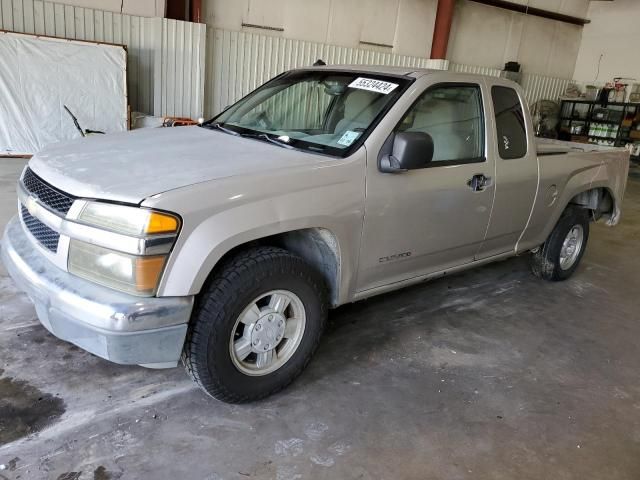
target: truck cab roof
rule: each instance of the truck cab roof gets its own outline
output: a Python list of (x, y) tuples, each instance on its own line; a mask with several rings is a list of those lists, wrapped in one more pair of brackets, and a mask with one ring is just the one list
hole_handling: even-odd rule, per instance
[(487, 75), (475, 74), (445, 70), (403, 66), (371, 65), (338, 64), (337, 65), (312, 66), (299, 68), (296, 70), (315, 70), (342, 71), (358, 73), (364, 73), (405, 77), (416, 79), (426, 75), (437, 74), (450, 74), (458, 76), (461, 79), (474, 79), (478, 80), (484, 78), (490, 79), (496, 83), (518, 85), (517, 83), (505, 78)]
[(364, 72), (388, 75), (403, 76), (417, 78), (426, 74), (438, 72), (438, 70), (428, 69), (413, 67), (389, 66), (383, 65), (358, 65), (343, 64), (339, 65), (316, 66), (305, 68), (300, 68), (301, 70), (314, 69), (321, 69), (333, 71), (337, 70), (342, 71)]

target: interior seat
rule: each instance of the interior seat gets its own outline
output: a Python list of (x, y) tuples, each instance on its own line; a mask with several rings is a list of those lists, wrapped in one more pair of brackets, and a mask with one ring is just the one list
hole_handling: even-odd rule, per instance
[(425, 132), (432, 136), (434, 147), (433, 161), (444, 161), (476, 157), (474, 141), (471, 137), (474, 131), (474, 117), (467, 112), (468, 106), (462, 102), (426, 97), (420, 104), (416, 105), (416, 110), (412, 126), (406, 131), (415, 132)]
[(355, 89), (349, 93), (344, 102), (344, 116), (336, 125), (334, 132), (336, 134), (342, 133), (347, 130), (357, 131), (361, 131), (367, 128), (372, 122), (378, 113), (380, 101), (384, 96), (376, 96), (375, 93), (364, 90)]

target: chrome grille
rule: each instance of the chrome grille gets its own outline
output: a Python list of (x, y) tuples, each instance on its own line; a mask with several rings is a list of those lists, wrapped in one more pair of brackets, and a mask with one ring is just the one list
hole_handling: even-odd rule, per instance
[(42, 204), (46, 205), (51, 209), (65, 216), (73, 204), (74, 198), (56, 189), (45, 182), (32, 172), (28, 167), (23, 177), (22, 182), (29, 193), (33, 196), (38, 198)]
[(21, 204), (21, 215), (25, 225), (30, 232), (38, 241), (42, 245), (53, 253), (57, 253), (58, 244), (60, 235), (36, 218), (31, 215), (27, 209)]

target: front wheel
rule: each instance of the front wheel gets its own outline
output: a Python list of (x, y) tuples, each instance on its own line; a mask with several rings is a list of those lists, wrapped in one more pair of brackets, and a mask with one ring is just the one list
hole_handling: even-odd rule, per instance
[(298, 376), (306, 366), (318, 345), (327, 317), (326, 291), (321, 276), (301, 258), (285, 250), (271, 247), (260, 247), (247, 250), (226, 261), (203, 290), (195, 306), (182, 357), (186, 369), (199, 386), (212, 396), (223, 401), (233, 403), (252, 401), (268, 396), (284, 388)]
[(546, 241), (532, 256), (531, 261), (532, 272), (537, 276), (545, 280), (558, 281), (564, 280), (570, 277), (576, 269), (585, 251), (589, 234), (589, 221), (588, 210), (575, 207), (568, 207), (561, 217)]

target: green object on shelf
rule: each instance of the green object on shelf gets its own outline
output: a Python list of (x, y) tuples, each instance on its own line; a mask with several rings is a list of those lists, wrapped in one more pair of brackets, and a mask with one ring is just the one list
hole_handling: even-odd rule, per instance
[[(557, 129), (558, 134), (588, 137), (591, 144), (597, 141), (607, 144), (611, 143), (615, 146), (623, 146), (630, 141), (637, 140), (630, 137), (629, 130), (635, 127), (629, 125), (629, 119), (640, 118), (640, 104), (632, 103), (609, 102), (605, 107), (601, 102), (584, 99), (561, 99), (560, 119)], [(579, 134), (574, 125), (580, 125)], [(634, 126), (639, 122), (633, 122)], [(623, 126), (624, 121), (627, 125)]]

